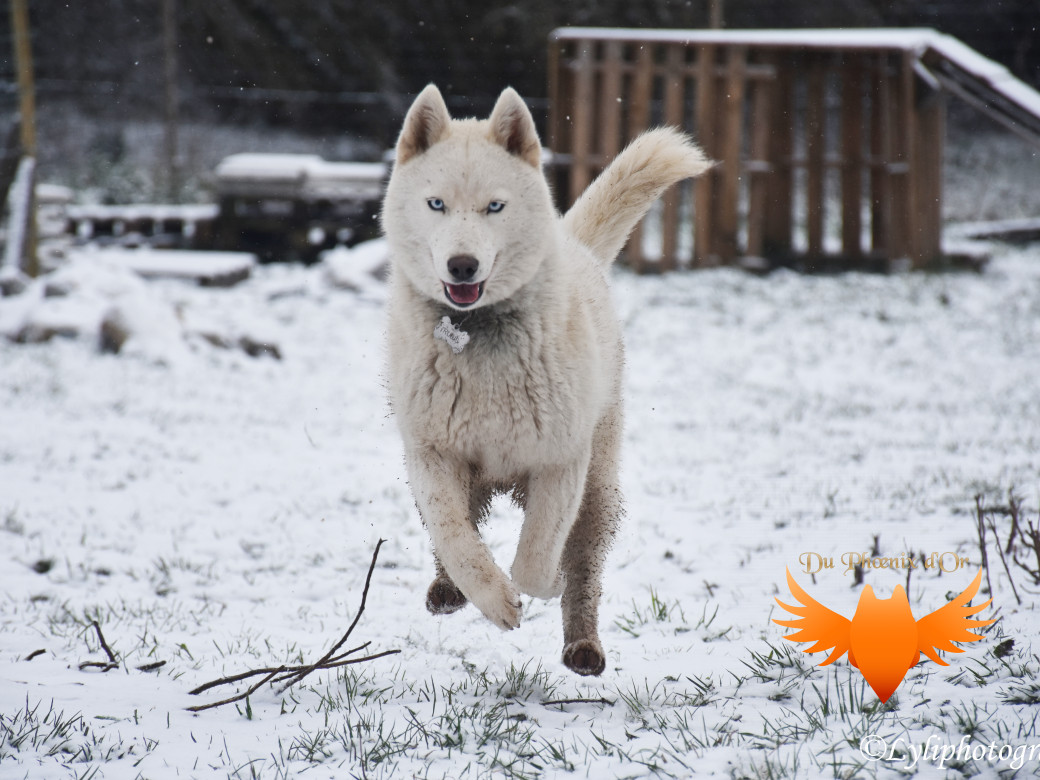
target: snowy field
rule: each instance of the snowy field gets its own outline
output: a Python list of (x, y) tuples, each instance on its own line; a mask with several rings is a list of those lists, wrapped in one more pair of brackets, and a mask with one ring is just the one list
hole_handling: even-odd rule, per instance
[[(614, 288), (628, 347), (624, 465), (627, 518), (610, 560), (600, 623), (608, 669), (599, 679), (580, 679), (563, 668), (559, 603), (525, 600), (522, 627), (503, 634), (470, 607), (452, 616), (430, 617), (422, 602), (433, 571), (430, 549), (405, 483), (401, 446), (384, 396), (383, 284), (357, 270), (372, 258), (340, 256), (314, 267), (261, 267), (239, 287), (223, 290), (138, 280), (127, 271), (82, 263), (16, 297), (0, 299), (0, 331), (11, 335), (29, 324), (80, 333), (30, 345), (0, 339), (0, 778), (63, 778), (892, 777), (1033, 776), (1039, 774), (1040, 686), (1040, 586), (1010, 560), (1007, 575), (992, 537), (1007, 540), (1008, 517), (994, 510), (988, 555), (996, 626), (944, 667), (922, 662), (884, 707), (846, 660), (824, 668), (782, 637), (774, 596), (789, 602), (785, 568), (820, 601), (851, 617), (860, 591), (839, 560), (845, 552), (897, 556), (953, 552), (971, 562), (956, 571), (914, 570), (908, 596), (918, 618), (962, 590), (980, 567), (975, 496), (987, 507), (1007, 506), (1009, 490), (1021, 499), (1023, 522), (1036, 522), (1040, 492), (1040, 249), (998, 248), (983, 274), (806, 277), (780, 271), (762, 279), (729, 270), (640, 278), (617, 270)], [(366, 574), (378, 539), (385, 539), (351, 646), (400, 653), (311, 676), (282, 694), (265, 686), (242, 702), (191, 714), (186, 708), (218, 700), (245, 687), (188, 695), (203, 682), (256, 668), (315, 661), (341, 636), (357, 612)], [(502, 502), (486, 532), (498, 560), (509, 562), (519, 527), (519, 512)], [(117, 356), (98, 350), (98, 322), (113, 309), (132, 335)], [(908, 578), (904, 570), (870, 569), (864, 577), (884, 597)], [(809, 576), (799, 562), (807, 551), (835, 558), (835, 568)], [(107, 661), (94, 621), (118, 661), (110, 672), (80, 664)], [(253, 358), (240, 345), (267, 344)]]

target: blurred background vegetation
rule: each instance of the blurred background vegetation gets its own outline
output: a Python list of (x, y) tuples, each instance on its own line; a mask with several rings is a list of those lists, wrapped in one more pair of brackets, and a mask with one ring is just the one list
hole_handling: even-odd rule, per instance
[[(192, 199), (205, 183), (190, 174), (210, 168), (223, 154), (245, 150), (313, 151), (329, 158), (373, 158), (390, 145), (411, 97), (429, 81), (439, 84), (456, 113), (482, 115), (505, 84), (518, 88), (541, 119), (545, 110), (547, 35), (558, 25), (688, 28), (709, 27), (712, 0), (527, 0), (508, 4), (465, 0), (326, 0), (309, 4), (285, 0), (105, 0), (101, 2), (30, 0), (42, 176), (85, 189), (106, 178), (104, 199), (133, 200), (149, 197), (168, 165), (161, 153), (164, 123), (170, 116), (166, 77), (169, 52), (174, 52), (178, 166), (184, 170), (181, 198)], [(929, 26), (957, 36), (1033, 85), (1040, 83), (1040, 4), (1033, 0), (716, 0), (727, 28)], [(0, 27), (0, 116), (10, 123), (17, 107), (9, 15), (4, 1)], [(164, 2), (172, 12), (172, 40), (164, 37)]]

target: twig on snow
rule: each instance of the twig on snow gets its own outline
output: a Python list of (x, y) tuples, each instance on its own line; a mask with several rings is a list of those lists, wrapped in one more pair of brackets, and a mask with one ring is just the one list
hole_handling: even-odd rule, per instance
[(198, 712), (244, 700), (268, 683), (280, 685), (279, 693), (300, 682), (314, 671), (332, 669), (352, 664), (365, 662), (399, 653), (396, 649), (359, 657), (349, 657), (367, 648), (371, 643), (367, 642), (350, 650), (336, 654), (348, 640), (364, 612), (371, 580), (380, 548), (385, 540), (379, 539), (374, 550), (366, 578), (358, 611), (354, 619), (344, 634), (327, 653), (314, 663), (294, 666), (285, 665), (251, 670), (208, 682), (190, 691), (190, 695), (197, 695), (213, 688), (239, 682), (254, 677), (261, 676), (260, 680), (243, 692), (219, 701), (187, 708), (190, 712)]
[(584, 703), (597, 704), (602, 704), (610, 706), (614, 705), (616, 701), (602, 698), (576, 698), (552, 700), (547, 700), (540, 702), (543, 706), (560, 706), (570, 704), (580, 704)]
[(109, 660), (107, 662), (93, 661), (84, 662), (79, 665), (79, 669), (82, 670), (89, 668), (98, 668), (100, 671), (105, 672), (118, 668), (119, 663), (117, 658), (107, 643), (98, 622), (93, 620), (92, 626), (95, 631), (101, 647), (105, 653)]

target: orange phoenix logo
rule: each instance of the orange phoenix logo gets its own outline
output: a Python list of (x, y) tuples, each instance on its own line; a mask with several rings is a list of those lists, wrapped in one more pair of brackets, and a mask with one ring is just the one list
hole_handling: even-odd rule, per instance
[(992, 599), (978, 606), (967, 606), (980, 587), (981, 571), (961, 594), (943, 606), (918, 620), (914, 619), (904, 588), (899, 584), (889, 599), (878, 599), (869, 584), (862, 591), (855, 614), (850, 620), (819, 603), (798, 585), (788, 569), (786, 578), (790, 589), (800, 606), (790, 606), (776, 599), (780, 606), (798, 618), (793, 620), (774, 620), (778, 625), (799, 630), (783, 637), (794, 642), (815, 644), (803, 650), (806, 654), (830, 649), (830, 654), (819, 666), (831, 664), (847, 652), (851, 664), (857, 667), (881, 701), (887, 702), (907, 673), (920, 659), (920, 653), (942, 666), (949, 665), (938, 657), (936, 650), (964, 652), (952, 644), (978, 641), (983, 637), (971, 631), (993, 624), (995, 620), (968, 619), (989, 606)]

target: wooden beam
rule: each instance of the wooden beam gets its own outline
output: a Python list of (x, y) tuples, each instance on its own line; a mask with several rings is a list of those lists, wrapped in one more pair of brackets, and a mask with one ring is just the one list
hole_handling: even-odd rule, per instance
[(862, 60), (858, 55), (851, 55), (843, 62), (841, 100), (841, 121), (843, 165), (841, 171), (842, 211), (842, 252), (846, 257), (857, 259), (862, 256), (862, 178), (863, 156), (863, 77)]
[(776, 67), (777, 78), (771, 112), (768, 157), (773, 169), (767, 180), (766, 209), (763, 222), (763, 252), (768, 255), (789, 255), (792, 247), (792, 205), (795, 107), (793, 70), (795, 60), (788, 53)]
[(913, 139), (914, 151), (912, 156), (914, 185), (913, 190), (914, 201), (913, 210), (917, 215), (916, 232), (912, 235), (914, 267), (919, 268), (934, 268), (942, 263), (941, 233), (942, 167), (945, 132), (945, 97), (941, 91), (928, 96), (926, 100), (915, 100), (914, 133)]
[(892, 232), (892, 207), (891, 192), (892, 186), (889, 168), (892, 158), (892, 113), (891, 82), (888, 74), (889, 58), (885, 53), (876, 57), (872, 80), (870, 113), (871, 135), (870, 145), (872, 161), (870, 177), (871, 205), (871, 248), (873, 252), (887, 258), (891, 256)]
[[(35, 113), (35, 94), (28, 8), (26, 0), (11, 0), (10, 7), (19, 93), (20, 127), (20, 141), (22, 158), (31, 158), (34, 162), (37, 155), (37, 147)], [(25, 217), (21, 262), (22, 270), (31, 277), (38, 276), (40, 271), (37, 253), (37, 233), (35, 187), (35, 164), (29, 165), (30, 187), (26, 195), (28, 212)]]
[(23, 154), (36, 157), (35, 108), (35, 94), (28, 9), (26, 0), (11, 0), (10, 7), (15, 59), (19, 92), (20, 126), (20, 139)]
[(577, 41), (576, 70), (574, 80), (574, 97), (570, 104), (571, 118), (571, 143), (570, 148), (571, 158), (568, 207), (573, 204), (593, 179), (591, 153), (594, 115), (593, 110), (593, 89), (594, 81), (592, 49), (594, 45), (593, 41)]
[(613, 40), (605, 42), (600, 67), (601, 72), (599, 102), (599, 126), (600, 152), (603, 160), (610, 160), (620, 152), (622, 145), (622, 131), (621, 124), (623, 97), (622, 87), (624, 46), (622, 42)]
[(889, 261), (910, 259), (912, 266), (916, 263), (912, 236), (918, 231), (919, 217), (913, 208), (915, 202), (914, 185), (913, 137), (916, 132), (913, 95), (913, 55), (909, 53), (899, 53), (895, 73), (891, 75), (892, 129), (892, 165), (890, 169), (891, 187), (890, 191), (892, 236), (888, 257)]
[(719, 133), (722, 168), (718, 199), (716, 246), (721, 259), (726, 265), (734, 261), (740, 252), (738, 243), (742, 137), (743, 129), (743, 108), (746, 82), (744, 77), (747, 49), (743, 46), (735, 46), (727, 48), (727, 73), (720, 116), (721, 126)]
[[(686, 48), (672, 43), (666, 50), (664, 85), (664, 124), (682, 128), (685, 102), (685, 81), (683, 70)], [(659, 271), (672, 271), (677, 267), (679, 228), (680, 187), (672, 187), (664, 196), (662, 212), (662, 252)]]
[(807, 71), (806, 139), (807, 177), (807, 259), (810, 264), (823, 256), (824, 197), (824, 176), (826, 129), (825, 83), (826, 77), (825, 64), (819, 56), (811, 56)]
[(769, 189), (772, 178), (776, 173), (775, 163), (771, 157), (771, 137), (775, 131), (772, 125), (776, 115), (774, 104), (777, 98), (776, 84), (758, 80), (752, 84), (751, 115), (749, 122), (751, 135), (749, 152), (752, 160), (763, 163), (762, 170), (748, 170), (749, 181), (747, 243), (746, 253), (749, 257), (762, 258), (765, 254), (764, 248), (766, 227), (766, 215), (769, 209)]
[[(695, 117), (697, 138), (708, 158), (719, 160), (719, 151), (716, 145), (715, 123), (716, 87), (715, 70), (716, 50), (715, 46), (703, 45), (697, 48), (697, 71)], [(694, 266), (703, 268), (718, 263), (714, 237), (715, 191), (714, 183), (717, 174), (715, 169), (703, 173), (695, 182), (694, 217)]]
[[(632, 139), (648, 128), (650, 121), (654, 71), (654, 45), (649, 42), (639, 43), (631, 79), (628, 124), (628, 137)], [(641, 223), (633, 231), (625, 252), (626, 260), (638, 274), (646, 271), (646, 261), (642, 245), (643, 228)]]

